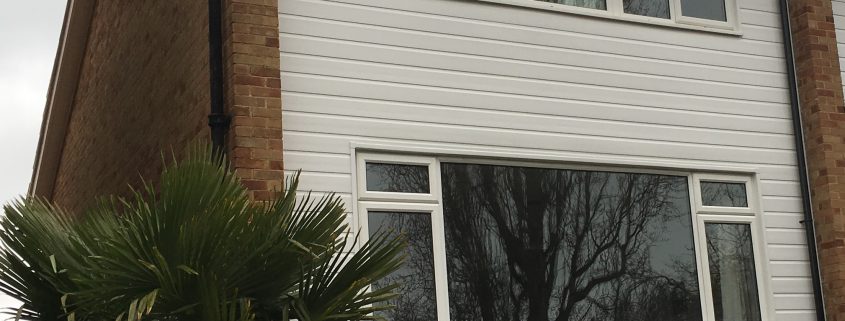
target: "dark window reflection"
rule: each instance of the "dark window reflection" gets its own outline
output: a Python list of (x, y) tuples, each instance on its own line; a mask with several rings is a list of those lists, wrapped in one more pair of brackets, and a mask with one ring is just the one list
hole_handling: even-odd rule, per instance
[(725, 0), (681, 0), (682, 12), (684, 16), (704, 19), (722, 21), (727, 21), (727, 17), (725, 4)]
[(726, 224), (706, 223), (706, 230), (711, 282), (714, 302), (716, 321), (732, 321), (736, 320), (749, 321), (760, 321), (761, 317), (757, 287), (756, 273), (750, 224)]
[(403, 267), (381, 280), (374, 283), (374, 287), (378, 288), (390, 284), (402, 284), (397, 291), (402, 294), (388, 303), (396, 307), (392, 310), (378, 314), (390, 321), (436, 321), (436, 297), (434, 275), (431, 218), (429, 214), (409, 213), (375, 212), (369, 212), (368, 219), (368, 227), (371, 234), (381, 231), (388, 231), (392, 233), (401, 233), (408, 238), (408, 246), (406, 250), (406, 261)]
[(429, 180), (429, 171), (427, 166), (377, 163), (368, 163), (366, 165), (366, 183), (368, 191), (387, 192), (418, 193), (430, 193)]
[(538, 1), (555, 3), (586, 8), (595, 9), (606, 10), (606, 0), (536, 0)]
[(623, 0), (624, 13), (653, 17), (669, 19), (670, 17), (669, 0)]
[(748, 202), (745, 184), (741, 183), (701, 182), (702, 203), (705, 206), (738, 207), (748, 207)]
[(442, 164), (442, 175), (450, 312), (453, 321), (702, 321), (687, 182), (686, 177), (458, 164)]

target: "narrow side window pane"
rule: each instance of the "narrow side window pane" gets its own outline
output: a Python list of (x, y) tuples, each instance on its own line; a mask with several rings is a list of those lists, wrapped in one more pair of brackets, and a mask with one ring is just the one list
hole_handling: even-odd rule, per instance
[(392, 310), (378, 313), (389, 321), (430, 321), (437, 320), (434, 272), (431, 218), (430, 214), (385, 212), (372, 212), (368, 213), (368, 227), (371, 235), (381, 231), (404, 235), (408, 241), (408, 246), (405, 251), (406, 259), (405, 264), (399, 269), (380, 281), (374, 283), (374, 288), (380, 288), (392, 284), (401, 284), (396, 291), (402, 295), (387, 303), (396, 307)]
[(742, 183), (733, 183), (711, 182), (702, 181), (701, 183), (702, 205), (707, 206), (734, 207), (748, 207), (748, 199), (746, 189), (746, 185)]
[(556, 320), (701, 321), (702, 316), (687, 177), (641, 174), (599, 172), (449, 163), (442, 165), (443, 200), (450, 315), (453, 321), (552, 321)]
[(736, 320), (757, 321), (761, 320), (760, 304), (757, 289), (756, 272), (750, 224), (739, 224), (707, 223), (706, 230), (710, 272), (716, 321), (732, 321)]
[(719, 21), (727, 21), (727, 16), (726, 11), (725, 0), (681, 0), (682, 12), (684, 16)]
[(623, 0), (624, 12), (630, 14), (645, 16), (668, 19), (670, 18), (669, 0)]
[(555, 3), (586, 8), (603, 10), (607, 10), (606, 4), (606, 0), (536, 0), (538, 1)]
[(387, 192), (416, 193), (430, 193), (429, 178), (429, 171), (427, 166), (366, 162), (366, 185), (368, 191)]

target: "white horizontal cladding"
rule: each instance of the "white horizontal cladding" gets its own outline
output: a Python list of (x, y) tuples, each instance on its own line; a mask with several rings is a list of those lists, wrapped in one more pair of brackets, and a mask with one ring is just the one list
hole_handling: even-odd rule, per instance
[[(607, 136), (581, 135), (565, 132), (566, 128), (561, 126), (559, 132), (548, 132), (482, 127), (476, 127), (386, 119), (390, 115), (372, 115), (368, 117), (354, 117), (288, 111), (285, 117), (285, 127), (293, 131), (305, 131), (309, 128), (322, 132), (339, 134), (347, 136), (373, 137), (377, 138), (390, 136), (408, 141), (445, 142), (500, 147), (518, 147), (548, 151), (568, 150), (588, 153), (592, 152), (615, 155), (647, 156), (656, 157), (666, 156), (681, 159), (705, 161), (720, 161), (724, 160), (748, 164), (756, 164), (764, 160), (766, 164), (781, 165), (795, 165), (794, 150), (751, 147), (736, 147), (717, 144), (683, 143), (647, 140), (624, 137), (624, 133), (614, 133), (610, 131)], [(339, 127), (338, 124), (348, 124)]]
[(775, 316), (775, 321), (813, 321), (817, 320), (817, 316), (814, 311), (801, 309), (797, 310), (788, 310), (784, 309), (777, 312)]
[(783, 89), (778, 90), (777, 94), (767, 95), (775, 89), (767, 88), (761, 92), (751, 91), (744, 93), (739, 90), (719, 94), (715, 91), (704, 94), (694, 94), (694, 89), (703, 85), (685, 87), (685, 93), (663, 91), (647, 85), (652, 80), (644, 76), (639, 84), (628, 84), (639, 88), (628, 88), (579, 83), (527, 78), (517, 75), (494, 75), (379, 63), (366, 62), (309, 55), (282, 53), (282, 59), (287, 64), (282, 66), (282, 71), (291, 73), (330, 75), (334, 77), (359, 79), (395, 83), (399, 84), (449, 88), (483, 92), (490, 92), (535, 97), (593, 101), (599, 102), (668, 108), (684, 105), (693, 110), (707, 110), (707, 106), (719, 106), (723, 109), (744, 108), (756, 111), (772, 109), (774, 114), (783, 113), (788, 107), (788, 96), (782, 93)]
[[(286, 166), (291, 169), (297, 169), (302, 168), (289, 165), (287, 156), (290, 151), (308, 152), (310, 157), (325, 156), (334, 156), (340, 154), (350, 155), (350, 142), (381, 144), (391, 146), (410, 145), (432, 148), (447, 148), (453, 150), (459, 150), (491, 152), (502, 158), (517, 158), (526, 153), (526, 149), (515, 147), (510, 148), (485, 145), (467, 144), (460, 144), (447, 142), (392, 139), (364, 136), (352, 136), (343, 134), (301, 131), (288, 128), (284, 131)], [(671, 159), (656, 157), (606, 154), (595, 152), (553, 151), (530, 150), (531, 155), (542, 155), (542, 158), (559, 159), (577, 158), (582, 159), (600, 159), (608, 163), (618, 164), (639, 163), (658, 164), (670, 160), (679, 167), (699, 168), (704, 167), (730, 167), (741, 163), (734, 161), (709, 161), (705, 162), (682, 159)], [(790, 181), (797, 184), (798, 174), (794, 165), (777, 165), (761, 163), (756, 168), (761, 177), (773, 180), (784, 181)], [(285, 126), (293, 126), (293, 121), (285, 119)], [(305, 164), (312, 164), (310, 158)]]
[(568, 132), (588, 136), (608, 136), (607, 127), (617, 128), (618, 132), (610, 137), (633, 138), (654, 141), (712, 143), (719, 141), (719, 145), (743, 147), (762, 147), (778, 149), (788, 146), (790, 151), (793, 135), (780, 133), (761, 133), (738, 129), (732, 130), (656, 124), (652, 122), (637, 122), (621, 120), (612, 120), (555, 115), (554, 112), (529, 114), (524, 111), (503, 111), (450, 106), (439, 106), (415, 103), (406, 103), (368, 99), (357, 99), (345, 97), (305, 94), (290, 92), (286, 99), (285, 110), (293, 112), (327, 114), (351, 117), (370, 117), (374, 115), (384, 115), (393, 120), (483, 128), (489, 128), (552, 133), (559, 132), (561, 128), (566, 128)]
[[(600, 69), (568, 66), (557, 64), (484, 57), (479, 56), (366, 44), (356, 42), (294, 35), (283, 35), (281, 41), (285, 42), (286, 54), (296, 57), (322, 55), (326, 61), (353, 62), (366, 66), (368, 62), (394, 65), (408, 72), (440, 69), (442, 73), (460, 73), (467, 77), (495, 76), (520, 78), (526, 80), (558, 82), (625, 89), (656, 91), (677, 94), (692, 94), (712, 97), (759, 101), (785, 102), (785, 97), (779, 83), (767, 87), (740, 83), (755, 78), (747, 73), (742, 79), (732, 83), (715, 80), (701, 80), (678, 77), (660, 76)], [(766, 74), (762, 78), (776, 78)], [(292, 71), (301, 71), (290, 65)], [(351, 72), (361, 73), (353, 69)]]
[(553, 115), (661, 124), (674, 124), (692, 127), (720, 128), (775, 133), (791, 132), (788, 105), (783, 105), (747, 103), (742, 106), (735, 106), (713, 102), (699, 106), (690, 104), (676, 105), (665, 108), (663, 103), (655, 102), (638, 105), (632, 100), (616, 99), (609, 103), (592, 100), (583, 100), (531, 95), (469, 90), (443, 87), (441, 83), (428, 86), (317, 75), (285, 72), (283, 76), (290, 80), (283, 85), (283, 90), (289, 93), (298, 93), (331, 96), (338, 96), (348, 99), (360, 98), (372, 101), (385, 101), (406, 102), (436, 106), (450, 106), (466, 108), (524, 112), (530, 114)]
[[(834, 17), (834, 23), (836, 35), (839, 58), (840, 58), (840, 67), (844, 80), (845, 78), (845, 64), (842, 63), (845, 61), (845, 1), (841, 0), (832, 0), (832, 9)], [(843, 83), (843, 90), (845, 90), (845, 83)]]
[[(716, 65), (711, 66), (681, 61), (670, 61), (666, 59), (634, 56), (627, 53), (618, 54), (612, 53), (589, 52), (563, 47), (540, 46), (528, 43), (486, 39), (466, 36), (409, 30), (404, 28), (379, 26), (331, 20), (325, 20), (293, 15), (284, 15), (280, 26), (286, 32), (281, 36), (288, 41), (299, 39), (309, 39), (316, 41), (345, 43), (352, 42), (352, 46), (376, 46), (384, 52), (400, 52), (432, 55), (437, 54), (450, 58), (464, 58), (468, 55), (476, 57), (474, 63), (485, 63), (490, 60), (526, 64), (533, 62), (548, 66), (557, 64), (557, 68), (570, 67), (573, 61), (579, 61), (578, 66), (598, 68), (604, 70), (624, 72), (652, 72), (658, 75), (683, 77), (689, 79), (713, 80), (727, 83), (754, 84), (762, 84), (773, 87), (785, 85), (775, 72), (769, 68), (763, 71), (749, 70), (747, 66), (741, 66), (735, 61), (718, 62), (722, 64), (738, 64), (727, 67)], [(300, 29), (306, 21), (317, 29), (309, 32)], [(685, 52), (682, 59), (688, 60), (695, 57), (694, 52)], [(293, 43), (286, 43), (287, 48), (293, 47)], [(479, 61), (479, 55), (487, 58)], [(769, 64), (771, 59), (762, 59)], [(468, 59), (457, 59), (464, 62)], [(712, 72), (700, 72), (704, 70)]]
[[(356, 190), (354, 146), (399, 146), (407, 150), (433, 151), (444, 150), (512, 159), (579, 160), (621, 165), (698, 169), (749, 168), (757, 173), (762, 203), (770, 297), (776, 321), (814, 320), (811, 281), (794, 144), (777, 0), (739, 0), (740, 36), (694, 31), (467, 0), (280, 0), (280, 15), (285, 165), (288, 171), (302, 170), (301, 188), (323, 194), (336, 191), (347, 206), (353, 210)], [(845, 31), (845, 15), (837, 17), (837, 27)], [(833, 3), (845, 10), (845, 2)]]

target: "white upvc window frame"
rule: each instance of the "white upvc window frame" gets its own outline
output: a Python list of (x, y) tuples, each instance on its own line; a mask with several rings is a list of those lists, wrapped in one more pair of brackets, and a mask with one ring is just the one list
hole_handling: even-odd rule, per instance
[(703, 275), (703, 281), (705, 289), (702, 300), (706, 306), (707, 320), (715, 320), (715, 316), (711, 315), (715, 310), (713, 298), (713, 289), (710, 275), (709, 254), (707, 246), (707, 234), (705, 226), (709, 223), (742, 224), (746, 224), (750, 226), (754, 254), (754, 259), (757, 282), (757, 295), (760, 306), (761, 320), (769, 320), (768, 315), (768, 299), (767, 281), (765, 265), (766, 261), (763, 258), (763, 254), (766, 248), (762, 245), (759, 219), (749, 216), (730, 216), (722, 214), (697, 214), (696, 223), (699, 231), (700, 239), (698, 251), (701, 252), (701, 256), (704, 260), (699, 267), (699, 269)]
[(682, 12), (681, 0), (669, 0), (670, 18), (661, 18), (625, 13), (624, 9), (623, 0), (606, 0), (606, 10), (594, 9), (535, 0), (478, 0), (480, 1), (497, 3), (555, 11), (604, 18), (687, 29), (736, 35), (740, 35), (739, 10), (738, 0), (725, 0), (726, 21), (713, 20), (684, 16)]
[[(705, 27), (725, 29), (737, 29), (739, 25), (738, 21), (739, 11), (738, 0), (725, 0), (725, 7), (726, 21), (722, 21), (699, 18), (687, 16), (683, 16), (683, 9), (681, 4), (681, 0), (671, 0), (674, 7), (672, 9), (673, 20), (677, 23)], [(612, 2), (616, 0), (608, 0)]]
[[(370, 212), (387, 212), (418, 213), (432, 216), (432, 241), (435, 270), (437, 313), (438, 321), (449, 321), (449, 300), (444, 221), (442, 204), (441, 162), (454, 163), (530, 167), (557, 169), (621, 172), (681, 176), (687, 177), (690, 201), (694, 252), (697, 265), (700, 299), (703, 321), (715, 321), (713, 296), (709, 265), (709, 255), (707, 247), (706, 223), (748, 224), (751, 228), (757, 284), (757, 292), (762, 320), (768, 320), (771, 313), (770, 308), (771, 294), (768, 290), (770, 279), (768, 273), (764, 230), (761, 222), (760, 195), (757, 188), (759, 183), (754, 174), (724, 174), (700, 173), (693, 170), (662, 169), (599, 165), (578, 165), (556, 162), (541, 162), (529, 160), (484, 158), (455, 156), (417, 156), (397, 153), (357, 151), (353, 148), (356, 157), (357, 181), (356, 215), (363, 242), (369, 238), (368, 217)], [(429, 167), (430, 194), (381, 192), (370, 192), (366, 190), (366, 165), (367, 161), (390, 164), (421, 165)], [(701, 181), (710, 182), (745, 183), (748, 207), (718, 207), (702, 205)]]
[[(359, 200), (382, 201), (387, 201), (396, 200), (408, 202), (438, 203), (440, 198), (440, 191), (436, 190), (440, 185), (439, 170), (435, 165), (435, 159), (431, 157), (366, 153), (357, 154), (357, 159), (356, 166), (358, 175), (357, 190)], [(367, 190), (366, 164), (369, 163), (383, 163), (401, 165), (424, 166), (428, 167), (429, 183), (429, 193), (407, 193), (391, 192), (371, 191)]]
[[(748, 176), (744, 176), (717, 174), (695, 174), (691, 183), (694, 185), (696, 198), (695, 197), (696, 212), (700, 214), (723, 214), (746, 215), (748, 216), (757, 215), (758, 209), (754, 198), (757, 194), (756, 187), (752, 178)], [(746, 195), (748, 206), (744, 207), (703, 206), (703, 195), (701, 187), (701, 182), (727, 183), (734, 184), (744, 184), (746, 191)]]
[[(765, 233), (761, 218), (760, 202), (761, 196), (757, 188), (758, 182), (752, 175), (710, 174), (693, 173), (691, 182), (695, 207), (694, 215), (699, 237), (696, 242), (700, 256), (703, 260), (699, 266), (703, 279), (705, 290), (701, 296), (706, 305), (707, 320), (715, 320), (714, 312), (713, 291), (710, 273), (709, 254), (707, 246), (707, 239), (706, 224), (710, 223), (719, 224), (745, 224), (750, 226), (757, 284), (757, 295), (760, 306), (761, 320), (769, 320), (769, 303), (772, 299), (771, 294), (768, 290), (769, 276), (767, 267)], [(708, 182), (745, 184), (748, 207), (729, 207), (703, 206), (703, 195), (701, 188), (701, 181)]]
[(405, 213), (429, 216), (431, 221), (435, 290), (438, 320), (449, 320), (448, 307), (448, 288), (447, 271), (445, 251), (446, 251), (445, 244), (443, 213), (440, 204), (419, 203), (410, 202), (406, 203), (396, 202), (372, 201), (360, 201), (358, 204), (358, 218), (361, 223), (361, 237), (364, 242), (368, 241), (370, 234), (368, 220), (370, 212), (384, 212)]

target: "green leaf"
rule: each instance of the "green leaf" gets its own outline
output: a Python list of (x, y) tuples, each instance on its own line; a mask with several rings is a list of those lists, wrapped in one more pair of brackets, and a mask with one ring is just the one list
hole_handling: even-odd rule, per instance
[(199, 272), (196, 271), (185, 265), (178, 265), (177, 268), (178, 269), (190, 275), (195, 275), (195, 276), (199, 275)]
[(395, 286), (368, 292), (370, 283), (387, 275), (402, 264), (404, 241), (384, 235), (374, 237), (356, 253), (344, 253), (347, 215), (342, 200), (336, 195), (319, 197), (298, 193), (299, 174), (290, 176), (285, 190), (270, 202), (253, 202), (248, 191), (219, 155), (213, 155), (207, 147), (196, 145), (183, 153), (184, 157), (161, 157), (166, 166), (159, 177), (152, 177), (123, 197), (105, 197), (93, 202), (94, 206), (84, 212), (71, 214), (35, 198), (18, 200), (5, 207), (0, 223), (0, 291), (25, 303), (13, 313), (18, 320), (115, 320), (120, 321), (161, 320), (247, 321), (294, 317), (302, 321), (352, 320), (370, 319), (372, 312), (390, 307), (381, 303), (394, 297)]

